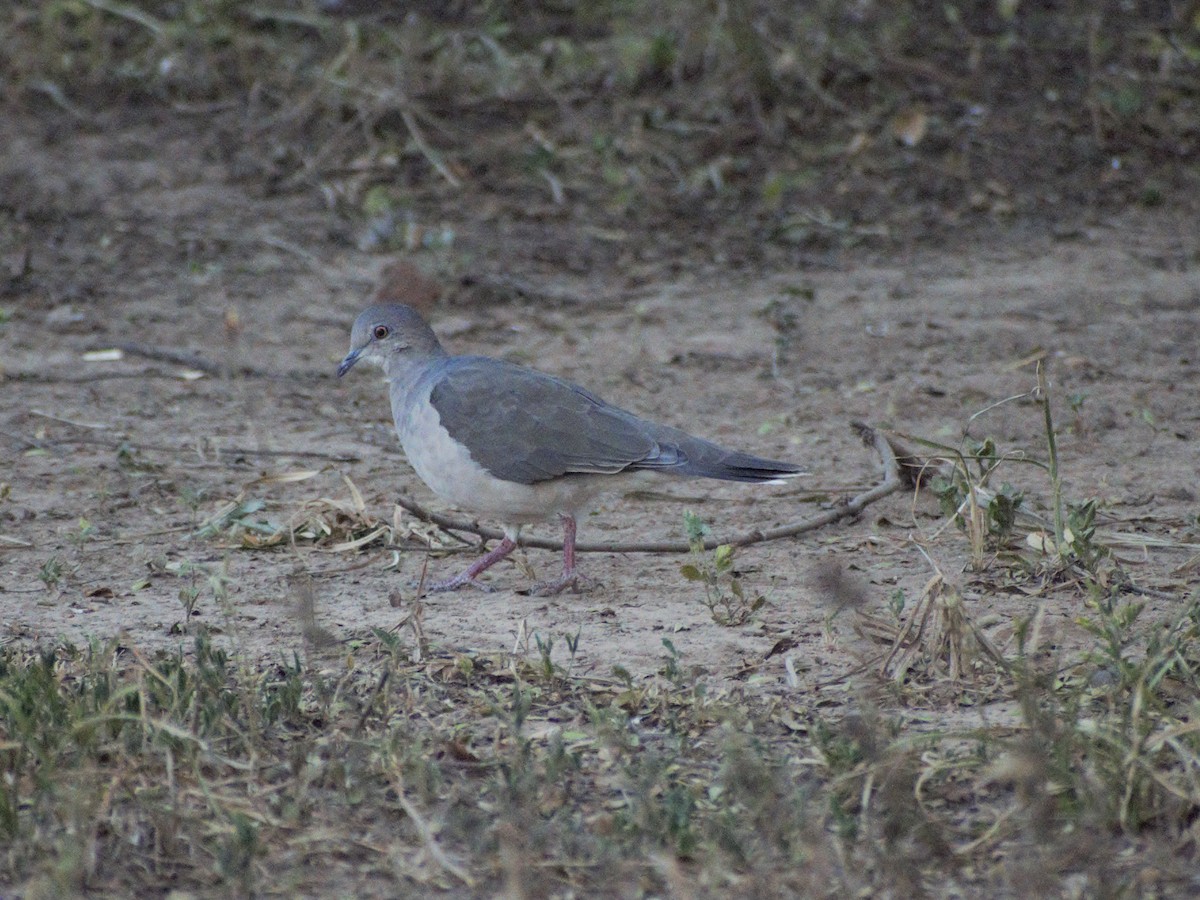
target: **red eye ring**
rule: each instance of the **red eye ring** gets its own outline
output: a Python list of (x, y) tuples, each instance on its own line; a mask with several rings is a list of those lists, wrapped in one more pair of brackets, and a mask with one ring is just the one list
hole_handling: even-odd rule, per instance
[(373, 330), (373, 337), (377, 340), (382, 340), (388, 337), (390, 333), (389, 328), (385, 325), (376, 325)]

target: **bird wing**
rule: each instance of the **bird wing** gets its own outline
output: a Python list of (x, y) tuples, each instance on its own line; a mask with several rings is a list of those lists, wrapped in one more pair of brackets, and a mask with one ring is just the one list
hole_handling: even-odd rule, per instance
[(474, 461), (502, 480), (531, 484), (566, 475), (588, 473), (611, 474), (630, 468), (669, 468), (680, 464), (682, 456), (674, 445), (660, 445), (654, 438), (655, 426), (609, 404), (584, 389), (565, 380), (499, 360), (481, 357), (453, 357), (431, 389), (430, 401), (451, 437), (466, 447)]

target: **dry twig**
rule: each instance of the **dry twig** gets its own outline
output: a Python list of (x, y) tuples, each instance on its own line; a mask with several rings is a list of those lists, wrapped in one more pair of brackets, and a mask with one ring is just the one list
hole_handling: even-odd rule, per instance
[[(29, 445), (26, 449), (52, 449), (57, 447), (84, 444), (108, 447), (114, 454), (123, 450), (134, 452), (146, 451), (180, 455), (186, 452), (197, 452), (196, 447), (181, 444), (177, 446), (145, 443), (131, 439), (115, 442), (110, 438), (93, 437), (85, 433), (62, 439), (34, 441), (8, 432), (0, 431), (0, 435)], [(361, 461), (357, 456), (312, 450), (287, 450), (259, 449), (237, 446), (211, 446), (211, 452), (220, 457), (298, 458), (327, 460), (332, 462), (351, 463)], [(96, 427), (59, 419), (62, 423), (83, 428)]]
[(265, 377), (271, 373), (249, 366), (228, 366), (213, 362), (197, 354), (134, 342), (116, 342), (110, 346), (130, 355), (182, 366), (209, 374), (220, 376), (231, 374), (246, 376)]

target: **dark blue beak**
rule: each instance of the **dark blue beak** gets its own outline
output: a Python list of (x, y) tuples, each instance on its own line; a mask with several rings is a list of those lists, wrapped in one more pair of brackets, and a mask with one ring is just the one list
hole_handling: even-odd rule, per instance
[(337, 368), (337, 377), (342, 377), (355, 365), (364, 350), (360, 348), (351, 351), (346, 355)]

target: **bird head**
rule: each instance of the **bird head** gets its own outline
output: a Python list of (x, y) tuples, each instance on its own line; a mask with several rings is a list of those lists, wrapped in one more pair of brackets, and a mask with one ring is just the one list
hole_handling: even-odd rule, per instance
[(386, 374), (404, 355), (422, 360), (446, 354), (436, 336), (428, 325), (413, 308), (400, 304), (382, 304), (368, 307), (355, 320), (352, 330), (350, 349), (339, 365), (337, 371), (338, 378), (344, 376), (358, 361), (363, 360), (382, 367)]

